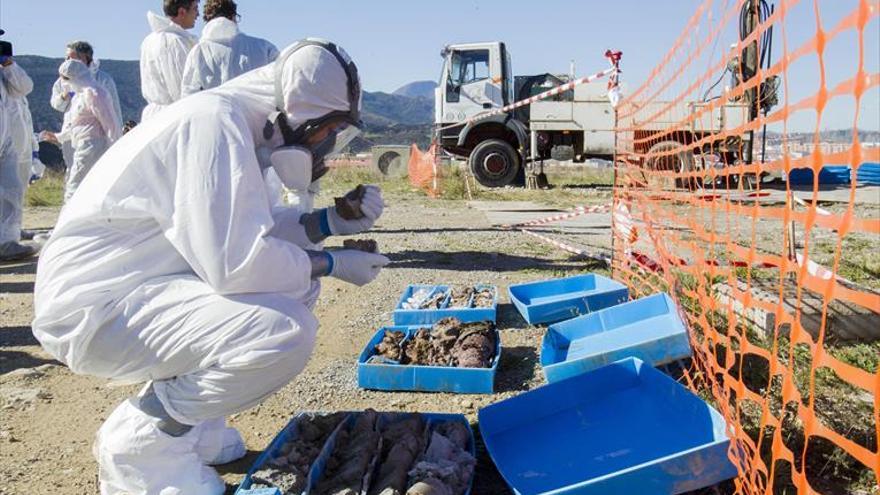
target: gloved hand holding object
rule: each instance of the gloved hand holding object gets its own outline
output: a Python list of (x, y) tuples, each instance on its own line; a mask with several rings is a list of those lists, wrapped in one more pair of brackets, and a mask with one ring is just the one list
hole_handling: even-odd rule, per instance
[(355, 220), (363, 217), (364, 215), (361, 209), (361, 203), (366, 192), (366, 187), (361, 184), (351, 191), (348, 192), (345, 196), (334, 198), (335, 208), (340, 217), (346, 220)]
[[(345, 219), (337, 207), (332, 207), (315, 211), (311, 213), (303, 215), (300, 220), (311, 242), (317, 244), (321, 242), (331, 235), (351, 235), (364, 232), (372, 228), (376, 221), (382, 214), (384, 207), (380, 187), (371, 185), (365, 186), (361, 185), (347, 194), (345, 198), (337, 198), (340, 203), (345, 202), (345, 216), (357, 217), (353, 219)], [(360, 196), (359, 200), (354, 198)]]
[(376, 278), (383, 267), (391, 262), (385, 255), (364, 252), (364, 251), (344, 249), (343, 250), (325, 251), (329, 256), (331, 260), (331, 265), (329, 269), (329, 276), (351, 283), (358, 286), (362, 286), (372, 281)]
[[(376, 220), (382, 215), (384, 204), (381, 194), (381, 190), (377, 185), (357, 186), (364, 191), (358, 205), (353, 200), (357, 194), (357, 189), (347, 194), (343, 200), (348, 202), (348, 207), (341, 212), (338, 207), (327, 208), (327, 221), (331, 235), (350, 235), (364, 232), (372, 228)], [(362, 216), (347, 219), (342, 215), (351, 216), (348, 210), (354, 210), (355, 215), (359, 209)], [(357, 205), (360, 208), (351, 208)]]

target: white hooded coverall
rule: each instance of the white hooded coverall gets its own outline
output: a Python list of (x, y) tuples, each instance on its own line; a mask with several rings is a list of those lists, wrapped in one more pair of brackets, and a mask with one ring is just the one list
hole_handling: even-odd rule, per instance
[[(88, 67), (92, 72), (97, 83), (105, 89), (106, 89), (110, 96), (113, 104), (113, 108), (120, 122), (124, 122), (121, 111), (116, 84), (112, 77), (107, 73), (100, 69), (100, 60), (94, 59)], [(73, 90), (59, 77), (53, 85), (50, 100), (50, 104), (55, 110), (64, 114), (63, 126), (67, 121), (69, 109), (72, 101), (71, 97), (64, 97)], [(69, 167), (72, 163), (73, 155), (73, 150), (69, 143), (62, 147), (63, 154), (65, 162)]]
[(59, 74), (68, 78), (66, 82), (76, 93), (65, 116), (65, 122), (61, 132), (56, 135), (60, 143), (70, 143), (73, 149), (72, 163), (68, 164), (65, 192), (65, 202), (69, 201), (81, 182), (109, 147), (121, 136), (122, 126), (114, 110), (109, 93), (96, 82), (91, 71), (80, 61), (71, 59), (64, 62), (59, 69)]
[(13, 137), (13, 145), (17, 153), (18, 158), (19, 172), (26, 187), (34, 157), (34, 131), (33, 120), (28, 101), (27, 96), (20, 96), (12, 99), (12, 108), (11, 133)]
[(141, 121), (144, 122), (161, 110), (181, 98), (181, 82), (188, 53), (197, 43), (197, 37), (165, 17), (148, 11), (147, 18), (152, 32), (142, 41), (140, 56), (140, 72), (142, 93), (148, 104), (143, 111)]
[(203, 90), (214, 88), (246, 72), (266, 65), (274, 61), (278, 55), (278, 49), (267, 40), (250, 36), (240, 32), (237, 23), (224, 17), (219, 17), (208, 22), (203, 29), (200, 41), (189, 53), (185, 65), (182, 84), (182, 96), (187, 96)]
[[(168, 415), (181, 424), (197, 426), (178, 438), (159, 431), (157, 420), (141, 411), (135, 398), (121, 404), (100, 429), (96, 445), (102, 494), (222, 494), (224, 485), (215, 472), (203, 466), (211, 456), (203, 453), (204, 429), (216, 430), (226, 416), (252, 407), (289, 382), (304, 368), (313, 348), (318, 324), (309, 308), (315, 301), (317, 282), (310, 279), (311, 261), (300, 245), (306, 237), (297, 213), (272, 207), (257, 150), (282, 146), (279, 132), (268, 142), (263, 136), (263, 127), (274, 108), (274, 64), (246, 74), (216, 89), (205, 91), (180, 101), (131, 131), (104, 155), (59, 217), (54, 233), (42, 251), (37, 272), (33, 332), (46, 350), (77, 373), (130, 381), (148, 381)], [(348, 107), (347, 78), (336, 58), (323, 48), (306, 46), (287, 59), (282, 71), (284, 106), (292, 126)]]
[[(8, 66), (0, 66), (0, 244), (20, 241), (22, 217), (22, 201), (26, 185), (26, 177), (22, 177), (20, 166), (21, 148), (22, 144), (17, 132), (27, 124), (21, 121), (21, 114), (18, 107), (21, 103), (15, 99), (26, 97), (33, 90), (33, 81), (22, 68), (14, 62)], [(27, 146), (29, 156), (31, 151), (30, 141)]]

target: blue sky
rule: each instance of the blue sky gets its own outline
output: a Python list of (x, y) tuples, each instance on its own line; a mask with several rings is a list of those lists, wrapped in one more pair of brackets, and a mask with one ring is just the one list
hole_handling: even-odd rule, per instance
[[(702, 0), (545, 0), (541, 2), (514, 0), (445, 0), (441, 2), (389, 0), (361, 1), (326, 0), (322, 1), (238, 0), (242, 31), (269, 39), (281, 47), (305, 36), (318, 36), (338, 41), (357, 60), (366, 90), (390, 92), (409, 81), (438, 78), (441, 60), (439, 53), (444, 44), (455, 42), (505, 40), (513, 54), (515, 73), (568, 72), (570, 60), (574, 59), (580, 75), (607, 67), (602, 55), (607, 47), (624, 50), (624, 78), (632, 89), (642, 82), (666, 52)], [(62, 57), (65, 43), (76, 38), (92, 41), (100, 58), (117, 59), (137, 59), (141, 40), (149, 32), (145, 16), (147, 10), (161, 11), (161, 0), (92, 0), (76, 3), (58, 0), (0, 0), (0, 24), (7, 32), (6, 38), (15, 43), (17, 53)], [(790, 48), (797, 45), (816, 31), (812, 0), (803, 0), (792, 12), (786, 28)], [(829, 44), (829, 71), (852, 76), (856, 59), (853, 35)], [(805, 59), (801, 67), (793, 67), (789, 81), (799, 87), (790, 88), (791, 95), (815, 93), (818, 68)], [(820, 0), (822, 25), (831, 26), (856, 6), (858, 0)], [(867, 33), (869, 71), (877, 72), (880, 61), (880, 41), (877, 18), (873, 19)], [(838, 116), (830, 110), (821, 127), (852, 127), (851, 110), (842, 105)], [(863, 103), (863, 111), (880, 116), (880, 101), (875, 90)], [(713, 52), (717, 59), (728, 42), (735, 42), (735, 33), (727, 32)], [(880, 128), (880, 117), (871, 117), (862, 126)], [(716, 12), (733, 0), (715, 0)], [(781, 36), (777, 36), (775, 51), (781, 50)], [(198, 32), (204, 23), (200, 20), (194, 31)]]

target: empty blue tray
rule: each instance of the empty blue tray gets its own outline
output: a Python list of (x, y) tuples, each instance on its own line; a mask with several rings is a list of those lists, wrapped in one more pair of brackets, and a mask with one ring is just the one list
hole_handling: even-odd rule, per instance
[[(498, 294), (497, 287), (490, 285), (476, 284), (475, 289), (491, 288), (494, 295), (493, 307), (487, 308), (459, 307), (450, 307), (449, 285), (411, 285), (404, 291), (393, 312), (393, 319), (394, 325), (429, 325), (447, 317), (455, 317), (465, 323), (484, 321), (496, 322)], [(431, 295), (437, 292), (446, 292), (447, 294), (439, 309), (404, 309), (403, 304), (419, 289), (429, 289)], [(473, 295), (468, 305), (473, 304)]]
[(541, 362), (546, 379), (550, 383), (592, 370), (627, 357), (636, 357), (654, 367), (688, 357), (692, 354), (687, 332), (676, 305), (668, 295), (661, 293), (615, 306), (583, 316), (549, 326), (542, 343)]
[[(253, 464), (236, 490), (234, 495), (283, 495), (278, 488), (265, 488), (251, 489), (252, 480), (251, 476), (265, 464), (268, 459), (276, 454), (281, 447), (296, 435), (296, 423), (306, 414), (324, 414), (322, 413), (300, 413), (293, 417), (289, 422), (275, 437)], [(332, 453), (339, 427), (327, 439), (318, 457), (311, 466), (307, 488), (303, 493), (308, 494), (323, 473), (327, 460)], [(433, 429), (437, 423), (452, 421), (460, 422), (467, 426), (469, 436), (467, 450), (472, 456), (476, 457), (475, 442), (472, 429), (464, 415), (458, 414), (428, 413), (420, 413), (426, 420), (429, 431)], [(389, 412), (391, 413), (381, 413), (379, 418), (380, 426), (388, 421), (394, 421), (394, 419), (407, 417), (410, 413)], [(346, 426), (350, 426), (356, 418), (356, 413), (347, 413), (347, 416), (340, 422)], [(470, 487), (465, 494), (470, 495)], [(474, 481), (471, 477), (471, 487)]]
[(519, 494), (577, 494), (588, 495), (631, 494), (636, 495), (677, 494), (706, 487), (735, 476), (737, 472), (727, 455), (729, 443), (725, 421), (719, 413), (687, 389), (659, 371), (635, 358), (629, 358), (589, 372), (550, 384), (479, 410), (480, 430), (488, 451), (505, 480)]
[(619, 304), (628, 300), (628, 290), (626, 286), (609, 278), (594, 274), (585, 274), (571, 277), (547, 280), (509, 286), (510, 299), (526, 321), (532, 325), (561, 321)]
[(412, 365), (368, 363), (369, 358), (374, 355), (374, 349), (382, 340), (385, 330), (405, 331), (407, 340), (418, 330), (425, 326), (392, 326), (379, 329), (363, 350), (358, 361), (358, 384), (361, 388), (377, 390), (396, 391), (449, 392), (471, 394), (491, 394), (494, 390), (494, 381), (501, 353), (500, 335), (495, 331), (496, 341), (495, 355), (491, 368), (468, 368)]

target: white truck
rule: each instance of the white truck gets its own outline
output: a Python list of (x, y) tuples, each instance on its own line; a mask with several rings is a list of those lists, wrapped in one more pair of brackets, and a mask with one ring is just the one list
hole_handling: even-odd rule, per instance
[[(615, 112), (608, 99), (606, 79), (577, 86), (572, 90), (549, 99), (539, 101), (511, 112), (471, 121), (473, 117), (543, 92), (568, 81), (568, 76), (545, 74), (534, 76), (513, 76), (511, 55), (503, 42), (448, 44), (441, 53), (445, 63), (435, 95), (435, 138), (445, 152), (466, 159), (476, 180), (484, 186), (495, 187), (524, 183), (526, 172), (536, 175), (540, 184), (543, 174), (538, 165), (547, 159), (583, 161), (589, 158), (612, 159), (615, 147)], [(629, 122), (620, 122), (620, 128), (636, 129), (633, 137), (651, 145), (637, 145), (633, 151), (639, 154), (694, 142), (706, 135), (742, 125), (749, 118), (749, 106), (743, 103), (729, 103), (696, 119), (687, 130), (667, 131), (691, 113), (707, 103), (679, 103), (670, 111), (662, 112), (667, 121), (659, 122), (655, 119), (640, 128), (637, 116), (654, 114), (649, 108), (641, 108)], [(740, 159), (744, 141), (751, 138), (747, 135), (734, 142), (730, 139), (686, 152), (669, 159), (653, 160), (643, 166), (665, 170), (689, 171), (701, 165), (694, 157), (694, 153), (728, 154), (724, 160)]]

